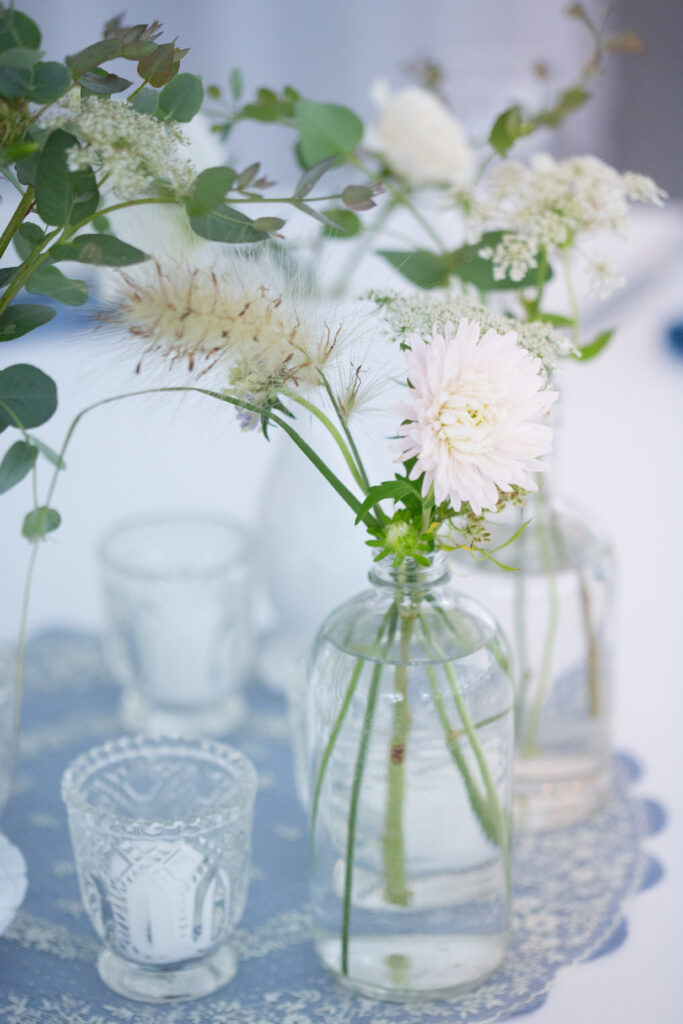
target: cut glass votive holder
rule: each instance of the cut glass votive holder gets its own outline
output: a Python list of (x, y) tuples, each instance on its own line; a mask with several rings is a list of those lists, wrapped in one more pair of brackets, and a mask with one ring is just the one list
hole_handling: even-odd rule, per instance
[(236, 958), (229, 938), (244, 909), (248, 889), (251, 833), (258, 774), (250, 761), (236, 750), (217, 741), (138, 736), (118, 739), (80, 755), (67, 769), (62, 779), (62, 796), (67, 808), (72, 844), (83, 902), (104, 947), (98, 958), (98, 971), (107, 987), (131, 999), (162, 1003), (190, 1000), (209, 995), (228, 982), (236, 971)]
[(126, 522), (113, 529), (99, 545), (98, 556), (105, 616), (104, 649), (112, 673), (123, 687), (122, 720), (126, 730), (157, 735), (219, 735), (232, 731), (245, 715), (241, 689), (249, 670), (251, 658), (250, 567), (248, 539), (243, 529), (222, 516), (200, 512), (172, 512), (153, 514)]

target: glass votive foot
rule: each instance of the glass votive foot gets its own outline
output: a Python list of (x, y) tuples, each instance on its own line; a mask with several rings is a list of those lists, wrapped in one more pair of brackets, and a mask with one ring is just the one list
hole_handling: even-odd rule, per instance
[(211, 995), (231, 980), (236, 972), (237, 964), (236, 957), (230, 945), (225, 945), (199, 960), (174, 965), (151, 966), (134, 963), (120, 956), (110, 949), (103, 949), (98, 957), (97, 966), (101, 979), (110, 989), (127, 998), (144, 1002), (169, 1003), (188, 1001)]
[(226, 696), (216, 705), (193, 707), (166, 706), (160, 703), (147, 700), (143, 694), (131, 689), (125, 689), (120, 704), (121, 723), (123, 728), (132, 733), (142, 733), (152, 736), (183, 736), (187, 738), (204, 736), (219, 737), (234, 731), (246, 718), (246, 705), (238, 695)]

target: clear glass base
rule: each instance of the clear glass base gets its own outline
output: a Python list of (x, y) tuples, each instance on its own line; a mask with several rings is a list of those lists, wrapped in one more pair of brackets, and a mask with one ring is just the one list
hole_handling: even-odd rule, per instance
[(514, 827), (523, 831), (536, 832), (557, 830), (578, 824), (588, 819), (606, 804), (610, 790), (610, 778), (608, 762), (594, 757), (567, 757), (535, 755), (527, 758), (519, 755), (514, 761)]
[(194, 1000), (210, 995), (229, 982), (236, 972), (237, 962), (232, 948), (226, 944), (204, 959), (191, 961), (183, 965), (161, 966), (147, 966), (134, 963), (121, 957), (110, 949), (105, 949), (99, 954), (97, 965), (101, 979), (113, 991), (129, 999), (153, 1003), (170, 1003)]
[(437, 935), (433, 934), (423, 935), (368, 935), (354, 939), (350, 945), (348, 973), (343, 973), (341, 967), (341, 942), (338, 936), (316, 938), (316, 949), (324, 967), (330, 971), (342, 986), (361, 995), (396, 1002), (421, 1002), (429, 1000), (451, 998), (469, 990), (494, 972), (504, 957), (508, 941), (507, 934), (491, 936)]
[(235, 730), (245, 720), (246, 708), (239, 696), (231, 695), (223, 699), (219, 704), (195, 708), (166, 706), (153, 703), (145, 699), (140, 693), (127, 689), (122, 696), (120, 714), (123, 727), (129, 732), (157, 736), (181, 736), (189, 738), (205, 736), (222, 736)]

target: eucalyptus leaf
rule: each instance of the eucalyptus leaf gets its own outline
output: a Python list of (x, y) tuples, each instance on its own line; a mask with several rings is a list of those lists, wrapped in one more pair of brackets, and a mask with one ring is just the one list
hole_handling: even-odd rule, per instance
[(78, 78), (78, 84), (92, 93), (99, 95), (109, 95), (124, 91), (132, 85), (132, 82), (112, 73), (102, 72), (100, 68), (94, 70), (85, 72)]
[(319, 180), (336, 162), (336, 156), (331, 156), (314, 165), (304, 172), (297, 183), (295, 189), (295, 197), (302, 199), (307, 196)]
[(166, 43), (156, 46), (154, 51), (150, 52), (139, 61), (137, 65), (138, 75), (151, 85), (158, 88), (167, 84), (173, 77), (177, 69), (177, 62), (173, 44)]
[(111, 235), (105, 234), (83, 234), (73, 238), (70, 242), (54, 245), (50, 250), (50, 255), (53, 262), (68, 260), (104, 266), (124, 266), (136, 264), (148, 259), (148, 255), (135, 247)]
[(44, 239), (45, 235), (42, 229), (36, 223), (25, 221), (19, 228), (14, 236), (13, 241), (14, 246), (18, 254), (23, 261), (29, 258)]
[(215, 210), (203, 216), (191, 217), (191, 226), (197, 234), (209, 240), (237, 244), (258, 242), (269, 238), (267, 233), (256, 230), (250, 218), (225, 204), (220, 204)]
[(0, 494), (4, 493), (21, 481), (33, 469), (37, 454), (36, 448), (24, 441), (16, 441), (8, 450), (0, 463)]
[(67, 164), (67, 150), (79, 143), (76, 137), (58, 128), (48, 137), (39, 160), (36, 177), (36, 208), (41, 218), (48, 224), (62, 226), (68, 223), (74, 201), (74, 185), (72, 176)]
[(42, 266), (32, 273), (25, 285), (26, 291), (33, 294), (40, 294), (49, 296), (67, 305), (74, 306), (82, 305), (88, 298), (88, 285), (82, 280), (68, 278), (55, 266)]
[(37, 150), (29, 156), (22, 159), (16, 163), (16, 171), (17, 177), (20, 183), (26, 185), (35, 185), (37, 171), (41, 155), (41, 151)]
[(0, 268), (0, 288), (5, 287), (13, 277), (19, 268), (20, 267), (6, 267)]
[(427, 289), (447, 286), (449, 278), (450, 261), (448, 256), (434, 253), (426, 250), (404, 251), (382, 250), (376, 253), (385, 259), (399, 272), (405, 277), (420, 288)]
[(192, 217), (199, 217), (209, 213), (221, 203), (232, 186), (235, 179), (235, 173), (231, 168), (219, 166), (206, 169), (199, 174), (193, 183), (192, 189), (185, 202), (188, 214)]
[(42, 51), (21, 47), (18, 47), (0, 52), (0, 66), (10, 68), (33, 68), (40, 60), (43, 55)]
[(56, 314), (56, 310), (50, 307), (34, 304), (15, 303), (10, 305), (0, 316), (0, 343), (10, 341), (22, 336), (52, 320)]
[(334, 239), (346, 239), (354, 237), (360, 232), (362, 225), (359, 217), (352, 210), (337, 208), (329, 208), (323, 211), (328, 220), (334, 223), (334, 227), (327, 225), (323, 228), (325, 236)]
[(47, 534), (57, 529), (61, 523), (61, 518), (58, 512), (54, 509), (44, 506), (40, 506), (26, 515), (22, 527), (22, 533), (24, 537), (32, 541), (37, 541), (45, 538)]
[(121, 41), (115, 38), (108, 38), (99, 41), (64, 59), (71, 72), (73, 79), (77, 81), (84, 72), (96, 69), (99, 65), (122, 55), (122, 46)]
[(238, 102), (243, 93), (243, 78), (241, 70), (238, 68), (234, 68), (231, 72), (229, 78), (229, 84), (232, 97), (235, 102)]
[(490, 144), (499, 155), (504, 156), (517, 140), (533, 131), (533, 126), (525, 120), (522, 109), (518, 104), (502, 112), (495, 122), (491, 130), (488, 140)]
[(243, 171), (239, 173), (235, 181), (235, 189), (246, 189), (255, 179), (260, 169), (260, 163), (256, 162), (251, 164)]
[(157, 91), (149, 87), (144, 87), (140, 92), (129, 98), (128, 103), (136, 112), (152, 116), (156, 114), (159, 100)]
[(201, 78), (196, 75), (188, 73), (178, 73), (161, 91), (158, 98), (158, 116), (163, 118), (180, 122), (190, 122), (199, 111), (204, 99), (204, 90)]
[(253, 226), (254, 230), (270, 233), (279, 231), (286, 223), (284, 219), (270, 216), (266, 216), (258, 218), (253, 221)]
[(0, 52), (18, 47), (37, 50), (41, 42), (41, 33), (39, 27), (32, 19), (22, 12), (11, 7), (0, 9)]
[(302, 99), (295, 104), (295, 113), (299, 133), (300, 153), (305, 164), (310, 167), (332, 156), (347, 156), (361, 143), (364, 130), (362, 122), (353, 111), (343, 106), (323, 103)]
[(29, 91), (31, 78), (31, 73), (29, 68), (24, 68), (4, 67), (0, 66), (0, 96), (7, 98), (16, 98), (24, 95)]
[(32, 428), (41, 425), (52, 417), (57, 407), (57, 391), (55, 383), (51, 378), (36, 367), (28, 364), (15, 364), (0, 372), (0, 432), (9, 426), (16, 426), (16, 419), (25, 428)]
[(34, 102), (42, 105), (55, 102), (68, 91), (72, 83), (71, 74), (66, 66), (57, 61), (40, 62), (33, 68), (29, 98)]

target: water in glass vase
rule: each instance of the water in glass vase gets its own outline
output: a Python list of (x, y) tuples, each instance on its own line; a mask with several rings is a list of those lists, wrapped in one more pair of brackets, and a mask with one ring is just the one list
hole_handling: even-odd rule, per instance
[(512, 748), (512, 687), (508, 677), (504, 641), (494, 621), (476, 603), (450, 590), (442, 561), (425, 568), (409, 562), (398, 568), (373, 570), (374, 589), (346, 603), (325, 621), (316, 643), (310, 677), (308, 711), (308, 745), (311, 758), (312, 895), (316, 948), (323, 963), (346, 986), (368, 995), (395, 1000), (418, 1000), (449, 996), (469, 988), (494, 971), (504, 956), (509, 930), (509, 814)]
[(531, 503), (533, 520), (516, 542), (499, 555), (518, 571), (508, 573), (485, 561), (462, 585), (490, 608), (511, 639), (516, 692), (515, 822), (520, 827), (533, 830), (567, 827), (588, 817), (603, 805), (609, 792), (609, 718), (613, 561), (610, 547), (588, 516), (565, 502), (550, 503), (545, 495)]

